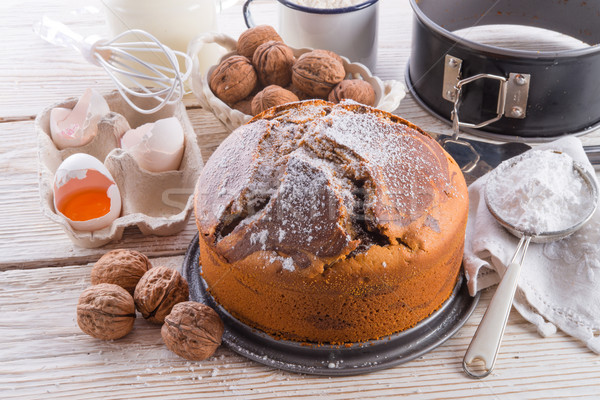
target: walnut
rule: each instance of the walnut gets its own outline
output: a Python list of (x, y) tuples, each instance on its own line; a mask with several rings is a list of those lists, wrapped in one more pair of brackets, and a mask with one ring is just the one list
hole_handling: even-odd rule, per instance
[(187, 301), (189, 296), (188, 284), (178, 271), (164, 266), (161, 266), (152, 268), (146, 272), (137, 285), (134, 294), (134, 299), (136, 307), (143, 317), (153, 323), (162, 324), (165, 318), (171, 311), (174, 305), (180, 302)]
[(312, 99), (312, 97), (301, 91), (292, 84), (285, 87), (285, 89), (290, 91), (297, 96), (299, 100), (307, 100)]
[(268, 25), (259, 25), (245, 31), (239, 36), (237, 44), (237, 53), (252, 60), (255, 50), (262, 44), (269, 41), (274, 41), (283, 42), (282, 38), (277, 33), (274, 28)]
[(145, 272), (153, 266), (145, 255), (135, 250), (117, 249), (105, 253), (94, 265), (91, 272), (91, 282), (93, 286), (102, 283), (111, 283), (122, 287), (126, 290), (133, 296), (136, 285)]
[(248, 115), (252, 115), (252, 101), (254, 97), (254, 96), (251, 95), (246, 98), (236, 103), (232, 106), (232, 108), (241, 112), (244, 114)]
[(115, 284), (102, 283), (90, 287), (83, 291), (80, 296), (77, 308), (77, 322), (81, 330), (85, 333), (98, 339), (109, 340), (121, 338), (127, 334), (132, 330), (135, 318), (135, 307), (133, 298), (125, 289)]
[(217, 313), (210, 307), (197, 302), (187, 301), (178, 304), (174, 306), (171, 312), (166, 318), (161, 330), (162, 337), (168, 349), (180, 356), (189, 360), (201, 361), (211, 356), (221, 343), (222, 336), (224, 331), (224, 325)]
[(311, 52), (314, 54), (320, 54), (328, 56), (334, 58), (338, 61), (343, 65), (343, 61), (341, 57), (339, 55), (332, 51), (321, 49), (316, 49)]
[(215, 69), (212, 73), (209, 79), (209, 87), (216, 96), (229, 105), (236, 103), (251, 94), (257, 84), (258, 80), (256, 72), (250, 60), (242, 56), (234, 55), (222, 61)]
[(375, 92), (372, 86), (366, 81), (359, 79), (350, 79), (348, 80), (344, 80), (334, 87), (327, 99), (332, 102), (337, 103), (344, 99), (350, 99), (363, 104), (371, 106), (374, 106), (375, 102)]
[(312, 51), (304, 54), (298, 58), (292, 69), (292, 79), (293, 85), (299, 89), (300, 91), (317, 98), (326, 98), (333, 87), (344, 79), (345, 75), (344, 65), (334, 58), (322, 52), (316, 52)]
[(255, 96), (252, 102), (252, 112), (254, 115), (258, 114), (267, 109), (278, 105), (296, 101), (299, 101), (298, 97), (290, 91), (276, 85), (270, 85), (257, 94)]
[(291, 81), (292, 67), (295, 61), (294, 55), (290, 47), (283, 43), (274, 41), (268, 41), (259, 46), (254, 53), (252, 62), (257, 72), (261, 84), (265, 86), (272, 85), (278, 85), (282, 87), (287, 86)]

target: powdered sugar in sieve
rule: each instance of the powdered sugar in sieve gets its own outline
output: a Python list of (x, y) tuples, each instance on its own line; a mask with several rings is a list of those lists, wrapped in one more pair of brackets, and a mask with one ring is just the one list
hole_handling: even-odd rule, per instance
[[(482, 378), (490, 374), (494, 366), (516, 289), (521, 267), (530, 241), (539, 242), (549, 242), (569, 236), (583, 226), (595, 212), (598, 201), (598, 188), (594, 176), (586, 169), (562, 152), (533, 150), (502, 163), (488, 175), (484, 191), (487, 208), (497, 221), (511, 233), (521, 238), (514, 255), (467, 350), (463, 362), (463, 369), (472, 378)], [(474, 364), (477, 360), (482, 361), (484, 366)]]

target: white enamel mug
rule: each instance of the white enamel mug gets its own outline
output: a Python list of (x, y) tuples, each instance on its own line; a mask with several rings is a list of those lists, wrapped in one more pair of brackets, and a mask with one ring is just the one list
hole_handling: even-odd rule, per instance
[[(278, 26), (275, 27), (285, 43), (294, 48), (300, 48), (305, 47), (330, 50), (348, 58), (352, 62), (358, 62), (373, 70), (377, 60), (378, 14), (379, 0), (368, 0), (353, 6), (333, 9), (311, 8), (299, 5), (289, 0), (278, 0)], [(255, 25), (251, 14), (250, 5), (253, 0), (246, 0), (243, 9), (246, 25), (250, 28)]]

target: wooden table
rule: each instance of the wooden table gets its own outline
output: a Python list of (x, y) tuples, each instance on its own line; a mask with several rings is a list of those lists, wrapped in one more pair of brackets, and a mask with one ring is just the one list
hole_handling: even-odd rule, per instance
[[(409, 363), (360, 376), (333, 378), (294, 374), (270, 368), (244, 358), (221, 346), (214, 356), (203, 362), (189, 362), (168, 351), (162, 342), (159, 328), (139, 318), (132, 333), (120, 340), (105, 342), (89, 337), (80, 331), (75, 320), (75, 307), (81, 291), (89, 285), (91, 265), (106, 251), (117, 248), (137, 249), (151, 257), (153, 264), (181, 268), (183, 255), (196, 230), (192, 220), (181, 233), (170, 237), (143, 236), (135, 229), (128, 229), (122, 240), (97, 249), (84, 249), (73, 245), (61, 229), (41, 215), (38, 193), (36, 141), (33, 126), (35, 116), (45, 107), (69, 97), (78, 96), (88, 87), (95, 87), (105, 94), (114, 88), (102, 69), (89, 65), (77, 52), (48, 45), (33, 33), (32, 24), (46, 14), (66, 22), (71, 28), (82, 33), (105, 33), (103, 14), (89, 13), (100, 8), (100, 1), (7, 0), (0, 5), (0, 36), (3, 42), (0, 52), (0, 204), (2, 217), (0, 221), (0, 398), (229, 398), (257, 399), (294, 398), (380, 398), (405, 396), (424, 399), (451, 398), (537, 399), (542, 398), (598, 398), (600, 394), (600, 358), (574, 339), (560, 332), (550, 338), (541, 338), (534, 327), (513, 311), (510, 317), (496, 369), (488, 378), (478, 381), (467, 378), (461, 368), (462, 357), (492, 294), (486, 291), (473, 315), (460, 331), (440, 347)], [(402, 81), (410, 49), (412, 14), (407, 1), (386, 0), (381, 2), (379, 62), (374, 72), (384, 80), (393, 79)], [(191, 96), (185, 99), (205, 161), (228, 133), (218, 120), (198, 106)], [(449, 126), (433, 118), (408, 94), (395, 113), (434, 133), (450, 133)], [(244, 29), (240, 2), (220, 15), (221, 30), (236, 38)], [(274, 5), (268, 2), (257, 6), (265, 10), (265, 21), (274, 20)], [(582, 138), (587, 144), (600, 144), (600, 135), (596, 132)]]

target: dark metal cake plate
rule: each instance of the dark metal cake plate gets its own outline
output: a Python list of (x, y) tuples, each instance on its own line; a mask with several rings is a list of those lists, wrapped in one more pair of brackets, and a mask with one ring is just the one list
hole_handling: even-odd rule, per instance
[(438, 347), (457, 332), (469, 318), (478, 303), (479, 295), (472, 297), (468, 293), (466, 279), (461, 275), (449, 299), (434, 313), (411, 329), (376, 340), (358, 343), (335, 345), (296, 342), (276, 339), (259, 330), (252, 328), (235, 318), (216, 302), (207, 290), (206, 284), (200, 274), (198, 234), (196, 235), (187, 250), (183, 264), (183, 274), (189, 284), (191, 300), (201, 302), (215, 309), (224, 322), (225, 330), (222, 341), (233, 351), (245, 357), (268, 366), (297, 373), (331, 376), (357, 375), (387, 368), (410, 361)]

